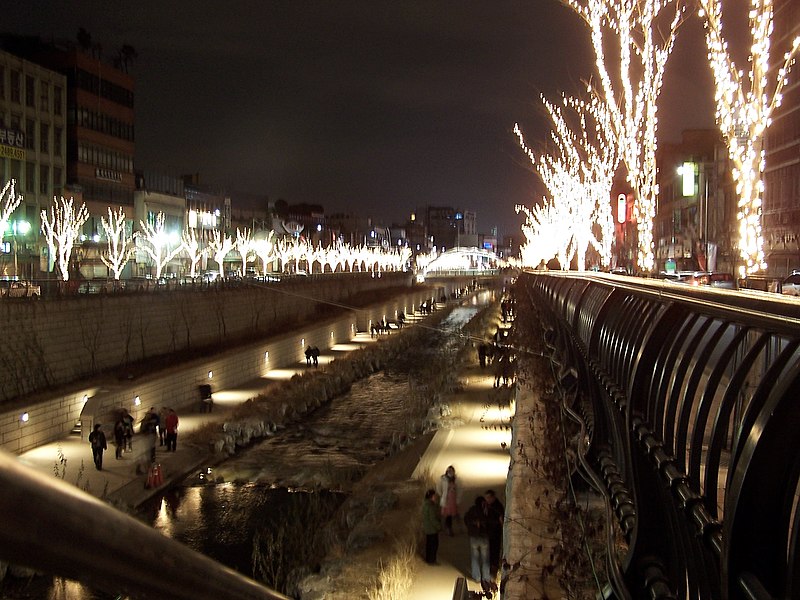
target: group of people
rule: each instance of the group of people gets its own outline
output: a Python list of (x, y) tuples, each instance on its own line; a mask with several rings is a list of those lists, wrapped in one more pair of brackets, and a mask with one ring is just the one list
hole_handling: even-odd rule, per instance
[[(160, 446), (166, 446), (168, 451), (177, 451), (177, 436), (179, 419), (173, 408), (163, 408), (158, 414), (152, 406), (141, 421), (141, 432), (147, 435), (147, 440), (150, 447), (150, 458), (153, 463), (156, 459), (156, 440), (160, 439)], [(123, 453), (133, 451), (132, 442), (134, 430), (134, 419), (128, 410), (122, 409), (119, 413), (115, 422), (113, 431), (114, 441), (116, 447), (115, 458), (118, 460), (123, 458)], [(93, 454), (93, 460), (96, 468), (102, 471), (103, 453), (107, 448), (108, 442), (100, 423), (94, 425), (93, 430), (89, 435), (89, 441)]]
[(306, 358), (306, 362), (307, 366), (318, 366), (318, 360), (320, 355), (320, 351), (318, 347), (314, 346), (307, 346), (304, 353)]
[[(470, 548), (472, 578), (480, 584), (485, 592), (493, 588), (493, 581), (499, 569), (502, 544), (502, 534), (505, 510), (503, 504), (497, 497), (494, 491), (490, 489), (484, 495), (476, 497), (473, 504), (464, 515), (463, 520), (469, 538)], [(454, 536), (453, 523), (459, 516), (459, 504), (461, 489), (454, 467), (450, 465), (441, 477), (436, 488), (431, 488), (426, 492), (422, 510), (422, 525), (425, 536), (425, 562), (433, 565), (437, 564), (437, 556), (440, 532), (446, 531), (450, 536)]]

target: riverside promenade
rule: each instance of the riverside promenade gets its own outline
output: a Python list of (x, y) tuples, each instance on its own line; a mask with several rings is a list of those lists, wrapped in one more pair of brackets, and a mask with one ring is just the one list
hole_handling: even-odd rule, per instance
[[(97, 497), (119, 506), (136, 507), (170, 486), (190, 476), (206, 474), (220, 458), (196, 446), (183, 443), (187, 434), (212, 422), (222, 423), (238, 405), (266, 390), (275, 383), (311, 369), (304, 360), (295, 364), (271, 370), (265, 376), (236, 387), (214, 391), (214, 411), (210, 413), (180, 413), (177, 452), (167, 452), (166, 447), (156, 446), (156, 462), (161, 465), (164, 480), (160, 486), (146, 487), (147, 475), (137, 471), (137, 464), (148, 462), (148, 443), (142, 434), (134, 435), (133, 451), (116, 460), (110, 439), (101, 472), (95, 469), (89, 444), (76, 435), (69, 436), (19, 455), (21, 463), (49, 477), (57, 476)], [(501, 501), (505, 501), (505, 485), (508, 468), (508, 452), (503, 445), (510, 443), (509, 410), (502, 398), (509, 397), (503, 390), (495, 390), (489, 369), (482, 370), (475, 363), (458, 374), (462, 389), (447, 400), (450, 413), (446, 426), (437, 432), (420, 460), (413, 477), (438, 477), (451, 464), (455, 466), (463, 486), (461, 513), (465, 513), (477, 495), (481, 495), (489, 488), (494, 489)], [(422, 600), (451, 600), (456, 579), (465, 576), (472, 591), (480, 587), (470, 576), (469, 542), (462, 522), (457, 522), (454, 537), (442, 535), (438, 566), (430, 566), (419, 560), (410, 598)], [(349, 342), (334, 346), (322, 353), (319, 359), (320, 369), (340, 355), (376, 341), (369, 333), (358, 333)], [(426, 316), (419, 313), (407, 316), (409, 326), (423, 321)]]

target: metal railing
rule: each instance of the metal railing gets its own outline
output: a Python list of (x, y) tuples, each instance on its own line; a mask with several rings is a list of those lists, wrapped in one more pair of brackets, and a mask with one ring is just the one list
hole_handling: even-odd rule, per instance
[(38, 571), (79, 581), (96, 589), (133, 598), (189, 600), (288, 600), (288, 598), (163, 535), (146, 525), (55, 477), (49, 478), (25, 467), (13, 455), (0, 451), (0, 512), (4, 515), (0, 535), (0, 560), (29, 567)]
[[(587, 425), (588, 445), (580, 447), (592, 477), (614, 510), (615, 526), (627, 545), (618, 564), (625, 589), (614, 589), (614, 597), (747, 599), (800, 597), (797, 579), (800, 575), (800, 447), (795, 443), (800, 426), (800, 303), (776, 295), (692, 288), (657, 281), (572, 274), (526, 273), (519, 278), (518, 309), (529, 302), (542, 312), (560, 363), (574, 367), (580, 387), (573, 407)], [(609, 557), (621, 549), (610, 542)]]

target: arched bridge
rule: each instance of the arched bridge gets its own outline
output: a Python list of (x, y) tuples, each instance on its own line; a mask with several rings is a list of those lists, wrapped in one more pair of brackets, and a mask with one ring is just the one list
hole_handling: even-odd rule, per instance
[(665, 599), (670, 598), (800, 598), (800, 515), (798, 511), (798, 482), (800, 466), (800, 303), (775, 295), (693, 288), (673, 283), (612, 276), (592, 276), (531, 272), (520, 275), (517, 304), (534, 303), (547, 315), (548, 342), (562, 364), (575, 369), (569, 408), (582, 416), (588, 433), (581, 450), (594, 480), (610, 506), (625, 549), (609, 548), (609, 556), (621, 556), (612, 567), (608, 597)]

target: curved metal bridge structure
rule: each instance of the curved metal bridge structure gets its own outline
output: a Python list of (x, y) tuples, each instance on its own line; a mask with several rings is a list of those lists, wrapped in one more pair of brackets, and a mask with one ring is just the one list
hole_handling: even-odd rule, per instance
[(567, 409), (581, 416), (586, 428), (580, 458), (603, 496), (625, 549), (609, 537), (610, 558), (607, 597), (663, 599), (743, 599), (800, 598), (800, 515), (798, 511), (798, 482), (800, 474), (800, 303), (774, 295), (693, 288), (679, 284), (622, 277), (528, 272), (520, 275), (516, 294), (518, 305), (531, 301), (544, 316), (547, 342), (559, 362), (575, 370)]

